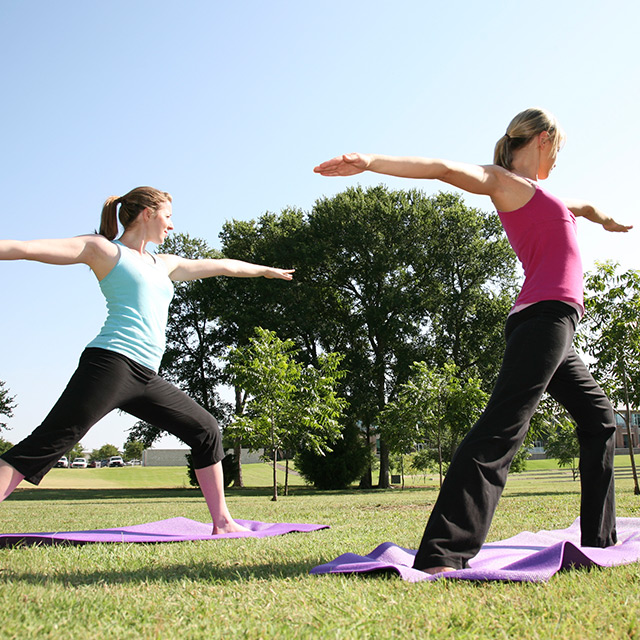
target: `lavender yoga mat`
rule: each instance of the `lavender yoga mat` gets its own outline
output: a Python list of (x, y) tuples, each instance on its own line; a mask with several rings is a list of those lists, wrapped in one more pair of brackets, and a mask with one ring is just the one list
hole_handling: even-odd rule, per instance
[(331, 562), (316, 567), (311, 570), (311, 574), (344, 573), (397, 573), (405, 580), (411, 582), (442, 579), (453, 579), (479, 581), (543, 582), (548, 580), (558, 571), (575, 567), (599, 566), (604, 567), (627, 564), (640, 561), (640, 518), (617, 518), (618, 544), (604, 549), (580, 546), (579, 518), (567, 529), (533, 532), (526, 531), (508, 539), (484, 544), (477, 556), (469, 562), (469, 568), (432, 576), (412, 568), (416, 551), (405, 549), (390, 542), (383, 543), (366, 556), (349, 553), (340, 556)]
[(0, 547), (20, 545), (49, 544), (69, 544), (78, 545), (101, 542), (108, 543), (120, 542), (131, 543), (137, 542), (152, 543), (241, 538), (261, 538), (295, 532), (309, 532), (330, 527), (328, 525), (287, 523), (268, 523), (246, 520), (235, 521), (251, 530), (247, 532), (211, 535), (212, 525), (180, 517), (168, 519), (137, 525), (106, 529), (64, 532), (0, 534)]

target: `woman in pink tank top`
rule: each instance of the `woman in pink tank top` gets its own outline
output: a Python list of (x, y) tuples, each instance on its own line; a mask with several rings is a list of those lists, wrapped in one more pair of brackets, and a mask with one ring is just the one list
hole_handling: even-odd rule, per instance
[(550, 175), (565, 135), (552, 114), (534, 107), (516, 115), (496, 145), (493, 164), (483, 166), (437, 159), (352, 153), (339, 156), (317, 166), (313, 171), (325, 176), (348, 176), (367, 171), (407, 178), (436, 179), (472, 193), (490, 196), (510, 242), (523, 266), (526, 279), (505, 326), (506, 346), (501, 369), (487, 407), (456, 452), (429, 519), (413, 567), (432, 574), (464, 568), (484, 542), (511, 463), (525, 437), (531, 419), (545, 391), (562, 404), (575, 420), (580, 447), (581, 505), (580, 513), (582, 546), (605, 547), (616, 543), (613, 463), (615, 423), (611, 404), (571, 345), (575, 330), (583, 309), (583, 275), (576, 235), (576, 217), (583, 217), (612, 232), (626, 232), (632, 227), (620, 224), (590, 204), (579, 202), (564, 202), (543, 190), (537, 183)]

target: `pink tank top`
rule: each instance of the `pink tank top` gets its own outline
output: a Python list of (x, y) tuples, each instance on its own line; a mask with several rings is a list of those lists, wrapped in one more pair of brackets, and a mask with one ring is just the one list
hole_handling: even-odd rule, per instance
[(540, 188), (536, 183), (532, 183), (536, 189), (532, 199), (519, 209), (509, 212), (498, 212), (501, 221), (509, 241), (524, 269), (525, 281), (514, 306), (514, 310), (538, 302), (548, 300), (559, 300), (578, 307), (582, 314), (584, 310), (583, 291), (583, 270), (577, 240), (576, 219), (562, 201)]

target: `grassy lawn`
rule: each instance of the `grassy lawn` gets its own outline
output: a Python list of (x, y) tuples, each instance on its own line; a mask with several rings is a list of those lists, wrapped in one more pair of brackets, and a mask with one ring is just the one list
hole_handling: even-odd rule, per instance
[[(640, 638), (640, 565), (559, 574), (546, 584), (454, 583), (408, 584), (395, 577), (309, 576), (308, 570), (345, 552), (366, 553), (387, 539), (411, 549), (418, 544), (429, 509), (437, 494), (436, 483), (404, 490), (316, 492), (298, 483), (291, 495), (272, 503), (269, 490), (270, 469), (262, 464), (245, 466), (246, 489), (227, 491), (230, 508), (235, 517), (267, 521), (329, 523), (329, 530), (271, 538), (154, 545), (89, 545), (82, 547), (32, 547), (0, 550), (0, 638), (59, 638), (95, 636), (103, 638), (511, 638)], [(54, 470), (43, 487), (19, 489), (0, 507), (3, 532), (110, 527), (178, 516), (209, 522), (208, 512), (198, 491), (187, 487), (185, 469)], [(569, 526), (578, 514), (579, 488), (566, 470), (533, 470), (510, 478), (488, 537), (492, 540), (508, 537), (520, 531)], [(634, 496), (631, 480), (622, 468), (617, 484), (618, 515), (640, 517), (640, 497)]]
[[(45, 489), (99, 489), (122, 488), (190, 488), (186, 467), (146, 467), (136, 466), (132, 467), (87, 469), (53, 469), (47, 474), (38, 488)], [(246, 485), (254, 487), (259, 486), (264, 487), (271, 486), (272, 478), (272, 468), (267, 464), (260, 463), (243, 465), (243, 476)], [(304, 481), (296, 474), (289, 473), (289, 485), (304, 485)], [(284, 483), (284, 471), (278, 470), (278, 483)]]

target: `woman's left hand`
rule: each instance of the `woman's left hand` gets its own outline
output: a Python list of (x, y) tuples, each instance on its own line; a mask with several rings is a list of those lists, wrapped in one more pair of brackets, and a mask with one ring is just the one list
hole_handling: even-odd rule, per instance
[(292, 280), (295, 269), (282, 269), (270, 267), (267, 267), (264, 277), (270, 279), (275, 279)]
[(627, 232), (634, 227), (632, 225), (624, 225), (619, 223), (612, 219), (609, 219), (603, 223), (604, 229), (611, 232)]

